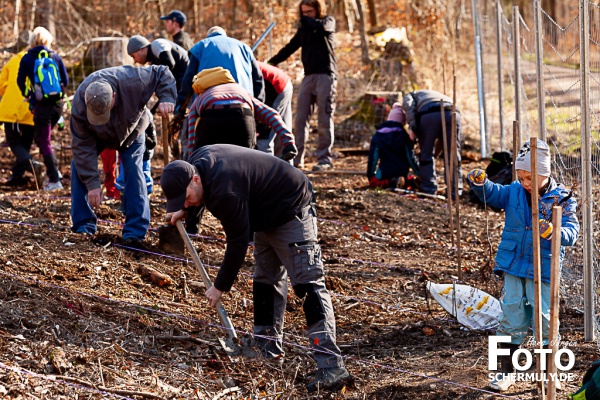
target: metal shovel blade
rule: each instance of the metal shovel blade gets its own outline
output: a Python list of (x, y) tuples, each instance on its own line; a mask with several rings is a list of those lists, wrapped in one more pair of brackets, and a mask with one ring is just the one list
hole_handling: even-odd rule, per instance
[(179, 255), (183, 255), (185, 251), (185, 244), (183, 239), (179, 233), (178, 228), (174, 225), (169, 224), (158, 227), (159, 239), (159, 243), (158, 245), (161, 250), (165, 252)]
[(230, 355), (235, 356), (240, 355), (241, 351), (239, 347), (234, 343), (233, 338), (230, 337), (226, 338), (219, 337), (218, 340), (220, 343), (222, 347), (228, 355)]

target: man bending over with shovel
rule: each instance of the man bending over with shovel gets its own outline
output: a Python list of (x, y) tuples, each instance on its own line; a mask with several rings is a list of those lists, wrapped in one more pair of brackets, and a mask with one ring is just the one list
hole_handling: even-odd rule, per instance
[(255, 269), (253, 283), (254, 309), (254, 332), (257, 343), (266, 358), (283, 358), (283, 326), (287, 295), (287, 278), (288, 274), (295, 293), (304, 300), (303, 305), (308, 327), (308, 334), (318, 368), (316, 375), (306, 388), (310, 393), (319, 390), (339, 390), (353, 379), (346, 369), (336, 342), (335, 319), (330, 296), (325, 286), (324, 271), (317, 236), (316, 212), (312, 203), (313, 193), (311, 184), (304, 174), (288, 163), (271, 155), (234, 145), (218, 144), (203, 147), (195, 151), (187, 162), (178, 160), (167, 165), (163, 171), (160, 183), (167, 198), (167, 212), (172, 224), (186, 216), (186, 208), (203, 205), (222, 223), (226, 236), (227, 245), (223, 261), (213, 285), (205, 292), (211, 306), (215, 306), (223, 293), (230, 290), (244, 260), (250, 237), (250, 232), (254, 232)]

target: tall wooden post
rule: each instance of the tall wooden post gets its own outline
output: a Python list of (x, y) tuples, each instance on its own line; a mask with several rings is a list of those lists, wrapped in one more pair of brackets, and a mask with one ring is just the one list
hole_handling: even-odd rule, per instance
[[(541, 298), (542, 300), (541, 286), (542, 283), (541, 278), (540, 242), (539, 221), (539, 198), (538, 185), (537, 162), (537, 137), (532, 136), (530, 139), (531, 165), (531, 185), (532, 231), (533, 253), (534, 287), (534, 309), (535, 335), (536, 347), (541, 349), (543, 345)], [(541, 400), (545, 400), (544, 385), (543, 380), (538, 380), (538, 391)], [(541, 357), (545, 356), (539, 352), (537, 356), (536, 371), (539, 377), (542, 372), (541, 368)]]
[(562, 221), (562, 207), (555, 205), (552, 209), (552, 222), (553, 226), (552, 245), (552, 253), (550, 277), (550, 318), (549, 341), (549, 346), (552, 350), (551, 357), (548, 358), (552, 361), (546, 365), (546, 372), (548, 379), (548, 400), (556, 400), (556, 382), (552, 376), (558, 371), (554, 362), (554, 358), (558, 350), (559, 330), (559, 296), (560, 274), (560, 260), (561, 238), (560, 234)]

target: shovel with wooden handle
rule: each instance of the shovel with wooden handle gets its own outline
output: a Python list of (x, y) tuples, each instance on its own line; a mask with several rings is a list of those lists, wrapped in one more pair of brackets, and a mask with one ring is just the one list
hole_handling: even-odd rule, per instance
[(162, 134), (163, 148), (164, 166), (165, 166), (170, 163), (169, 162), (170, 155), (169, 142), (168, 126), (169, 120), (168, 122), (168, 117), (162, 117)]
[[(237, 334), (229, 317), (220, 300), (215, 304), (221, 324), (228, 330), (228, 339), (219, 338), (219, 341), (227, 353), (231, 355), (237, 355), (242, 353), (236, 344), (239, 340), (238, 339)], [(192, 258), (197, 269), (201, 276), (207, 290), (212, 286), (212, 282), (203, 265), (185, 229), (181, 220), (177, 220), (176, 223), (177, 228)]]

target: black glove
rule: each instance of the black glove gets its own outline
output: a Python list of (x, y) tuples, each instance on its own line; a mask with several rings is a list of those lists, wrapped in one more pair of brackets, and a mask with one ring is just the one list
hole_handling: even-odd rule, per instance
[(286, 161), (288, 161), (294, 158), (298, 155), (298, 151), (295, 145), (296, 144), (291, 143), (286, 146), (283, 150), (282, 156), (281, 158)]
[(153, 123), (150, 123), (148, 127), (145, 132), (146, 137), (145, 140), (145, 146), (147, 151), (151, 151), (152, 150), (156, 147), (157, 143), (157, 139), (156, 134)]

